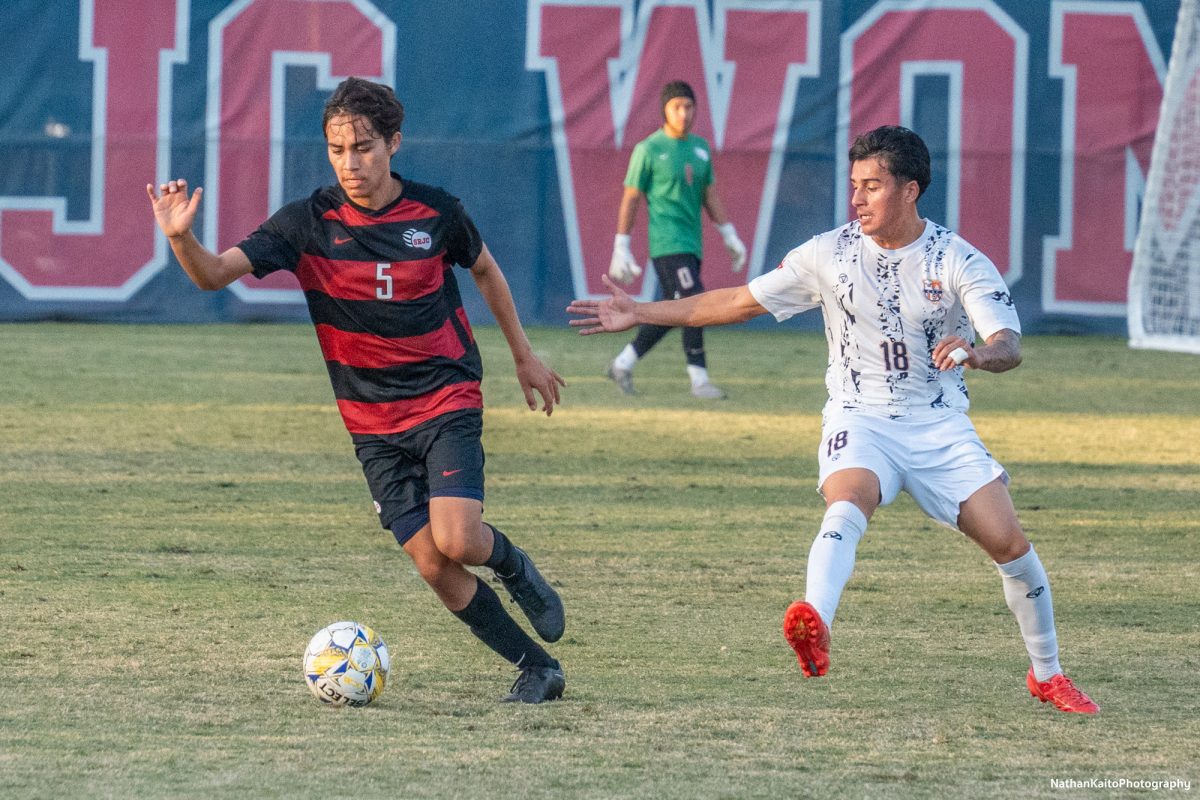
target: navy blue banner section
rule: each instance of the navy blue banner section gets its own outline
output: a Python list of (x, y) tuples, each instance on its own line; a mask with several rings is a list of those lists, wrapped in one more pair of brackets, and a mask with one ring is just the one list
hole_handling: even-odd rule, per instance
[[(218, 292), (201, 292), (184, 276), (153, 220), (144, 186), (178, 176), (205, 188), (197, 236), (217, 252), (234, 245), (280, 206), (333, 181), (320, 124), (322, 105), (334, 85), (351, 74), (393, 84), (406, 107), (402, 144), (393, 166), (404, 177), (443, 188), (460, 198), (505, 272), (526, 324), (562, 324), (570, 298), (598, 294), (609, 261), (624, 173), (633, 146), (661, 123), (658, 92), (667, 80), (686, 79), (697, 92), (696, 133), (710, 141), (717, 189), (749, 252), (747, 268), (735, 273), (717, 233), (705, 225), (705, 286), (733, 286), (773, 268), (793, 246), (850, 218), (846, 151), (856, 134), (888, 122), (907, 125), (925, 137), (934, 160), (933, 184), (921, 203), (921, 213), (956, 230), (992, 258), (1012, 289), (1026, 332), (1122, 333), (1134, 236), (1178, 6), (1175, 0), (502, 0), (478, 3), (377, 0), (13, 0), (0, 13), (0, 320), (68, 319), (131, 322), (293, 321), (307, 319), (303, 293), (292, 274), (245, 278)], [(477, 292), (467, 286), (464, 300), (473, 321), (490, 320)], [(632, 291), (648, 299), (659, 289), (648, 269)], [(634, 255), (646, 260), (644, 215), (635, 228)], [(791, 325), (817, 329), (820, 318), (810, 313)]]

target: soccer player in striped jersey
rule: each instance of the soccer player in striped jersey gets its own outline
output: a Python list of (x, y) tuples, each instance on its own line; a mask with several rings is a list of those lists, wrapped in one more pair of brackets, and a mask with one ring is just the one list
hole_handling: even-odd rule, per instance
[(294, 273), (303, 289), (339, 408), (364, 471), (382, 527), (390, 530), (444, 605), (481, 640), (520, 670), (506, 701), (534, 703), (560, 698), (566, 684), (561, 665), (514, 621), (490, 586), (465, 567), (485, 565), (494, 571), (542, 639), (552, 643), (563, 635), (565, 620), (562, 601), (525, 552), (482, 518), (484, 493), (482, 429), (481, 359), (459, 292), (454, 266), (467, 268), (507, 340), (528, 408), (551, 414), (565, 381), (535, 356), (523, 330), (506, 279), (459, 200), (439, 189), (404, 179), (389, 167), (400, 145), (403, 107), (389, 86), (351, 77), (339, 85), (325, 105), (323, 123), (329, 159), (338, 182), (281, 208), (241, 243), (217, 255), (203, 246), (191, 232), (203, 189), (190, 194), (183, 179), (147, 188), (156, 219), (186, 273), (201, 289), (218, 290), (249, 274), (260, 278), (281, 269)]
[(659, 303), (637, 303), (610, 281), (611, 299), (573, 302), (567, 310), (582, 317), (571, 322), (585, 334), (620, 331), (638, 324), (705, 326), (741, 322), (769, 312), (781, 321), (818, 305), (823, 311), (829, 353), (822, 439), (819, 449), (819, 487), (828, 508), (809, 554), (805, 600), (791, 604), (784, 617), (784, 633), (806, 677), (824, 676), (829, 668), (829, 628), (854, 564), (856, 547), (877, 507), (891, 503), (903, 488), (932, 519), (975, 540), (998, 567), (1007, 604), (1015, 616), (1032, 664), (1025, 681), (1032, 696), (1067, 712), (1094, 714), (1100, 709), (1062, 673), (1049, 582), (1041, 562), (1022, 530), (1007, 488), (1008, 475), (984, 447), (966, 413), (969, 404), (963, 368), (1000, 373), (1020, 365), (1020, 326), (1009, 292), (991, 261), (956, 234), (918, 215), (917, 201), (930, 182), (930, 158), (925, 144), (912, 130), (886, 125), (857, 138), (850, 150), (852, 202), (858, 218), (790, 251), (777, 269), (742, 286)]

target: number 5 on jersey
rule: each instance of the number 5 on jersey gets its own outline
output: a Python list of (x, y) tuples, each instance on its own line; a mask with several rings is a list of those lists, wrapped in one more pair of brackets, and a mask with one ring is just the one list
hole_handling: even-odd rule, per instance
[(393, 296), (393, 280), (391, 275), (387, 272), (393, 265), (388, 262), (379, 262), (377, 265), (377, 280), (379, 284), (376, 288), (376, 297), (380, 300), (390, 300)]

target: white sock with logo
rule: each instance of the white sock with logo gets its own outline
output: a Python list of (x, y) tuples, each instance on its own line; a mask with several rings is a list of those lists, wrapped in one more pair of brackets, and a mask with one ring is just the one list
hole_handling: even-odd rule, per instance
[(703, 385), (709, 382), (707, 368), (688, 364), (686, 368), (693, 387)]
[(868, 520), (859, 508), (849, 501), (836, 501), (828, 507), (819, 532), (810, 549), (807, 566), (805, 600), (816, 608), (826, 625), (832, 627), (832, 623), (842, 592), (852, 573), (855, 561), (856, 548), (867, 527)]
[(632, 370), (638, 359), (636, 351), (631, 343), (626, 346), (614, 359), (613, 364), (616, 368), (623, 370)]
[(1025, 644), (1031, 659), (1035, 677), (1040, 682), (1044, 682), (1062, 671), (1059, 662), (1057, 641), (1050, 587), (1046, 572), (1032, 545), (1026, 554), (1008, 563), (996, 565), (1001, 575), (1006, 602), (1016, 618)]

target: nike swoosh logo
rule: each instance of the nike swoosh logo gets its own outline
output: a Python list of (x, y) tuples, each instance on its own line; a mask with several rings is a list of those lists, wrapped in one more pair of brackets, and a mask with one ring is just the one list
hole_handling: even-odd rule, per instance
[(442, 470), (442, 477), (448, 477), (458, 473), (462, 471), (461, 467), (460, 469), (450, 470)]
[(350, 242), (352, 239), (352, 237), (340, 238), (342, 237), (335, 237), (333, 241), (334, 245), (341, 245)]

